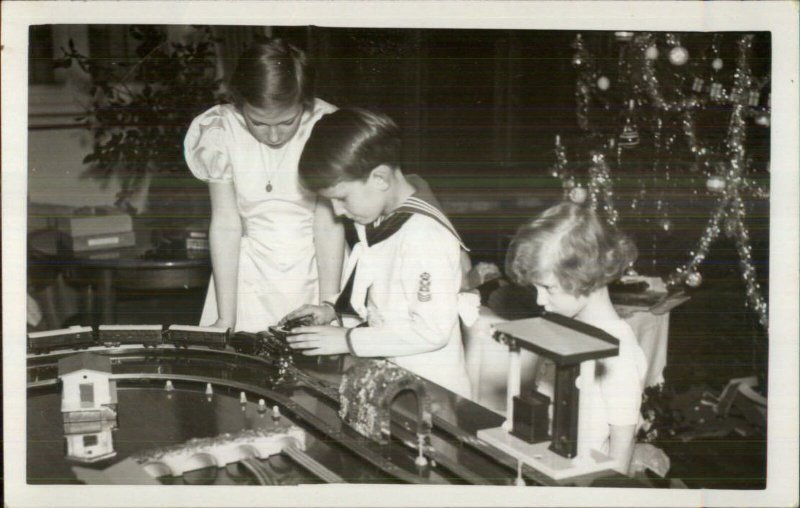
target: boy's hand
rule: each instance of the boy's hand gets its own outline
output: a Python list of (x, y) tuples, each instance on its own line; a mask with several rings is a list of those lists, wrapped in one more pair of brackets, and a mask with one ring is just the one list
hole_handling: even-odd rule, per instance
[(347, 328), (328, 326), (304, 326), (293, 329), (292, 334), (287, 337), (287, 342), (292, 349), (302, 350), (302, 354), (307, 356), (318, 355), (331, 355), (347, 353), (348, 349), (345, 335), (348, 329)]
[(314, 305), (306, 304), (291, 312), (282, 318), (277, 325), (281, 326), (291, 320), (303, 317), (310, 317), (310, 323), (316, 325), (327, 325), (336, 319), (336, 314), (333, 308), (329, 305)]

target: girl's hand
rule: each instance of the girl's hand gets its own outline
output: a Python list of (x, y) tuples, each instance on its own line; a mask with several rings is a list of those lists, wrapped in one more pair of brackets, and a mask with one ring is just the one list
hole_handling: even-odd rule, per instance
[(336, 318), (336, 314), (331, 305), (314, 305), (306, 304), (291, 312), (285, 316), (279, 321), (278, 325), (282, 326), (288, 321), (299, 318), (309, 316), (313, 325), (328, 325)]
[(301, 350), (302, 354), (307, 356), (318, 355), (332, 355), (346, 353), (348, 352), (346, 337), (347, 328), (328, 326), (306, 326), (296, 328), (292, 331), (292, 335), (287, 337), (287, 342), (292, 349)]

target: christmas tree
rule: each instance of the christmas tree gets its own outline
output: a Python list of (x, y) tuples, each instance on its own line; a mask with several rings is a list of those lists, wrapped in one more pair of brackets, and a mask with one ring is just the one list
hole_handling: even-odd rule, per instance
[(728, 238), (735, 246), (738, 268), (746, 289), (746, 300), (763, 327), (767, 328), (767, 305), (759, 278), (766, 275), (766, 262), (761, 274), (756, 272), (751, 231), (756, 232), (760, 243), (768, 237), (770, 78), (769, 33), (651, 33), (615, 32), (612, 37), (604, 33), (578, 34), (573, 43), (576, 78), (576, 115), (580, 136), (571, 140), (556, 136), (553, 176), (561, 179), (565, 197), (602, 211), (607, 221), (633, 233), (643, 255), (636, 269), (665, 277), (670, 288), (701, 286), (704, 263), (722, 239)]

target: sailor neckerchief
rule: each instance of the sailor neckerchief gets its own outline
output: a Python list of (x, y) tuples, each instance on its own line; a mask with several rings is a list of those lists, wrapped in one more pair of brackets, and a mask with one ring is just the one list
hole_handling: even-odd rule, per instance
[[(425, 199), (424, 193), (416, 192), (409, 197), (385, 219), (370, 224), (365, 227), (366, 239), (366, 245), (370, 247), (387, 239), (397, 232), (415, 213), (427, 216), (437, 221), (452, 233), (464, 250), (469, 251), (445, 213), (441, 210), (433, 200)], [(357, 314), (350, 303), (357, 266), (357, 264), (353, 269), (344, 288), (334, 304), (335, 311), (340, 315), (346, 314), (353, 315)]]

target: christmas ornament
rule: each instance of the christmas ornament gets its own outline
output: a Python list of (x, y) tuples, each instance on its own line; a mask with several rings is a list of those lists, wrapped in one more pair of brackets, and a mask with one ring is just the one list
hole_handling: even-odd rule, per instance
[(726, 186), (726, 182), (725, 178), (720, 176), (715, 175), (709, 177), (706, 182), (706, 186), (709, 191), (716, 192), (722, 192)]
[(721, 58), (718, 57), (713, 59), (712, 64), (712, 68), (717, 71), (721, 70), (723, 67), (723, 62)]
[(632, 120), (635, 102), (632, 98), (629, 102), (629, 110), (625, 125), (622, 132), (619, 136), (619, 146), (624, 147), (632, 147), (638, 145), (639, 141), (639, 134), (637, 129)]
[(660, 227), (666, 232), (670, 231), (672, 227), (672, 222), (668, 219), (662, 219), (659, 223)]
[(659, 51), (655, 45), (650, 45), (645, 51), (645, 58), (652, 61), (657, 59), (659, 55)]
[(622, 132), (619, 136), (619, 146), (628, 147), (633, 147), (639, 144), (639, 136), (638, 132), (635, 127), (629, 121), (623, 128)]
[(700, 78), (694, 78), (692, 86), (692, 91), (697, 92), (701, 92), (703, 88), (704, 80)]
[(730, 238), (735, 238), (737, 230), (737, 222), (730, 218), (725, 221), (724, 231), (727, 237)]
[(759, 115), (755, 118), (755, 123), (760, 126), (767, 127), (771, 126), (770, 125), (770, 117), (768, 113), (764, 113)]
[(723, 98), (724, 94), (723, 88), (721, 83), (712, 83), (709, 88), (709, 93), (710, 97), (714, 100), (719, 100)]
[(600, 76), (597, 81), (597, 88), (603, 91), (607, 91), (610, 87), (610, 81), (608, 77), (604, 76)]
[(617, 31), (616, 33), (615, 31), (615, 36), (618, 41), (626, 42), (629, 41), (633, 38), (634, 34), (633, 32), (629, 31)]
[(758, 106), (758, 105), (760, 101), (760, 92), (756, 90), (753, 90), (749, 92), (748, 97), (748, 105), (753, 107)]
[(676, 66), (681, 66), (687, 63), (689, 56), (688, 50), (681, 46), (675, 46), (670, 50), (669, 55), (669, 62)]
[(569, 193), (569, 197), (571, 201), (575, 203), (580, 204), (584, 203), (587, 197), (587, 192), (585, 188), (581, 187), (574, 187)]
[(687, 274), (686, 279), (686, 284), (692, 288), (696, 288), (701, 285), (703, 280), (702, 275), (698, 272), (694, 271)]

